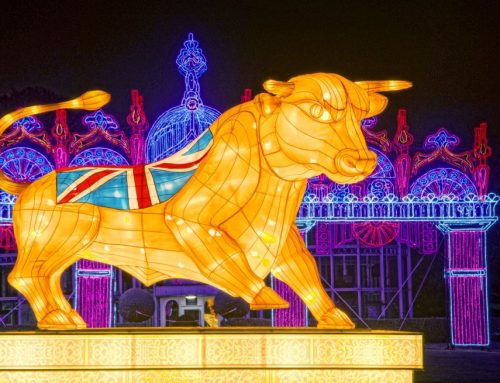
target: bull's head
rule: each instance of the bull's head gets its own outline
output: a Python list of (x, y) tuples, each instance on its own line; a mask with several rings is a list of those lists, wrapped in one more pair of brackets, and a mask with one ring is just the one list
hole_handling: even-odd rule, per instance
[(411, 87), (412, 83), (404, 81), (380, 81), (352, 82), (336, 74), (319, 73), (294, 77), (287, 82), (269, 80), (264, 83), (264, 87), (270, 94), (259, 94), (255, 101), (264, 118), (261, 122), (259, 134), (264, 155), (268, 163), (279, 177), (290, 180), (304, 179), (323, 173), (336, 183), (353, 183), (361, 181), (372, 173), (375, 168), (377, 159), (376, 154), (368, 150), (360, 125), (361, 120), (381, 113), (387, 105), (387, 98), (376, 92), (400, 90)]

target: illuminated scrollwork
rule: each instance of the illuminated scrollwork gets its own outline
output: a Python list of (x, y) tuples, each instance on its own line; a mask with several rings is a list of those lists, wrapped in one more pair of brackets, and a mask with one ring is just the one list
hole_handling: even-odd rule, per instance
[(424, 143), (424, 150), (433, 150), (429, 153), (425, 153), (417, 152), (413, 159), (413, 166), (412, 173), (416, 174), (420, 168), (431, 163), (437, 159), (440, 159), (460, 169), (464, 172), (470, 172), (473, 167), (470, 151), (465, 151), (461, 153), (453, 153), (453, 150), (460, 142), (459, 138), (455, 135), (449, 133), (447, 129), (441, 128), (434, 134), (428, 136)]
[(418, 196), (433, 195), (437, 197), (442, 197), (446, 198), (452, 196), (460, 198), (470, 194), (477, 195), (477, 191), (475, 186), (469, 178), (465, 174), (458, 170), (450, 168), (440, 168), (436, 169), (432, 169), (413, 182), (410, 189), (411, 193)]
[(104, 139), (113, 145), (120, 147), (127, 153), (129, 153), (129, 144), (124, 132), (120, 129), (119, 125), (112, 115), (105, 114), (102, 110), (99, 110), (83, 117), (82, 121), (89, 131), (84, 134), (79, 134), (75, 133), (69, 148), (71, 153), (79, 153)]
[(34, 116), (27, 116), (13, 124), (9, 132), (0, 137), (0, 148), (6, 147), (10, 147), (26, 139), (43, 146), (48, 153), (51, 150), (52, 146), (47, 134), (43, 129), (43, 123)]

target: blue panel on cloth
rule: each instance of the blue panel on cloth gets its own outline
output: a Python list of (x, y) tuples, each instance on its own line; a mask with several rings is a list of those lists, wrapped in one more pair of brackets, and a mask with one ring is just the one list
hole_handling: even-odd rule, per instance
[(100, 186), (95, 190), (74, 202), (83, 203), (87, 202), (99, 206), (117, 209), (128, 210), (130, 209), (127, 185), (127, 180), (126, 171), (121, 174), (119, 174)]
[(204, 149), (212, 142), (213, 136), (210, 130), (208, 129), (198, 140), (184, 155), (184, 156), (188, 155), (193, 154)]
[(156, 169), (152, 168), (150, 171), (154, 181), (157, 194), (160, 202), (166, 201), (171, 198), (174, 194), (182, 188), (192, 176), (194, 174), (195, 170), (180, 172), (174, 172), (160, 169)]
[(94, 170), (94, 168), (85, 168), (87, 169), (73, 170), (61, 172), (56, 172), (56, 192), (58, 196), (67, 189), (71, 184), (90, 171)]

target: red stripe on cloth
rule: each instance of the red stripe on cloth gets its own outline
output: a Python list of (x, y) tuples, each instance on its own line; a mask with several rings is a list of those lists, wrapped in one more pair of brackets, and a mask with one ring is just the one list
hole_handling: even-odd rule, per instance
[(134, 179), (137, 196), (138, 208), (144, 208), (152, 206), (150, 194), (148, 185), (147, 180), (145, 174), (145, 170), (144, 166), (133, 166), (133, 173)]
[(78, 185), (58, 203), (65, 203), (70, 201), (74, 197), (91, 187), (102, 178), (117, 171), (117, 170), (104, 170), (94, 174)]
[[(97, 168), (109, 169), (111, 168), (116, 170), (131, 169), (135, 172), (137, 168), (144, 167), (144, 165), (121, 165), (117, 166), (109, 165), (87, 166), (79, 166), (62, 168), (56, 169), (56, 172), (59, 173), (78, 170), (83, 169), (99, 169)], [(201, 160), (205, 158), (208, 153), (208, 151), (201, 157), (195, 161), (183, 164), (171, 163), (172, 162), (162, 163), (153, 167), (157, 167), (167, 169), (177, 169), (188, 168), (198, 164)]]
[(154, 168), (171, 169), (179, 169), (188, 168), (198, 164), (205, 158), (208, 153), (208, 150), (204, 155), (197, 160), (192, 162), (182, 164), (172, 163), (162, 163), (154, 166)]

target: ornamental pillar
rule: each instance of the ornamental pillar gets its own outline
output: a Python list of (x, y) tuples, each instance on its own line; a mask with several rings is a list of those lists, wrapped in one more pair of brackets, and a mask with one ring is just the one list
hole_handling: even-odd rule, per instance
[(71, 137), (69, 131), (67, 123), (67, 115), (66, 110), (62, 109), (56, 111), (56, 116), (55, 120), (54, 125), (51, 130), (52, 137), (53, 137), (56, 143), (52, 148), (54, 162), (56, 169), (64, 168), (68, 166), (69, 162), (68, 144)]
[(113, 291), (112, 287), (113, 283), (113, 267), (108, 265), (92, 261), (84, 260), (80, 260), (75, 267), (75, 305), (76, 309), (85, 321), (88, 328), (102, 328), (111, 327), (113, 323), (112, 317), (113, 313), (112, 307)]
[(146, 160), (145, 156), (146, 153), (144, 133), (149, 129), (149, 124), (143, 109), (143, 98), (137, 89), (133, 89), (131, 92), (132, 103), (130, 107), (130, 112), (126, 119), (128, 124), (132, 129), (132, 134), (130, 138), (130, 148), (132, 165), (138, 165), (145, 164)]
[(489, 334), (488, 289), (487, 276), (486, 239), (486, 228), (468, 228), (452, 225), (447, 225), (443, 228), (446, 236), (446, 251), (445, 274), (449, 299), (449, 312), (451, 344), (455, 346), (488, 346), (490, 341)]

